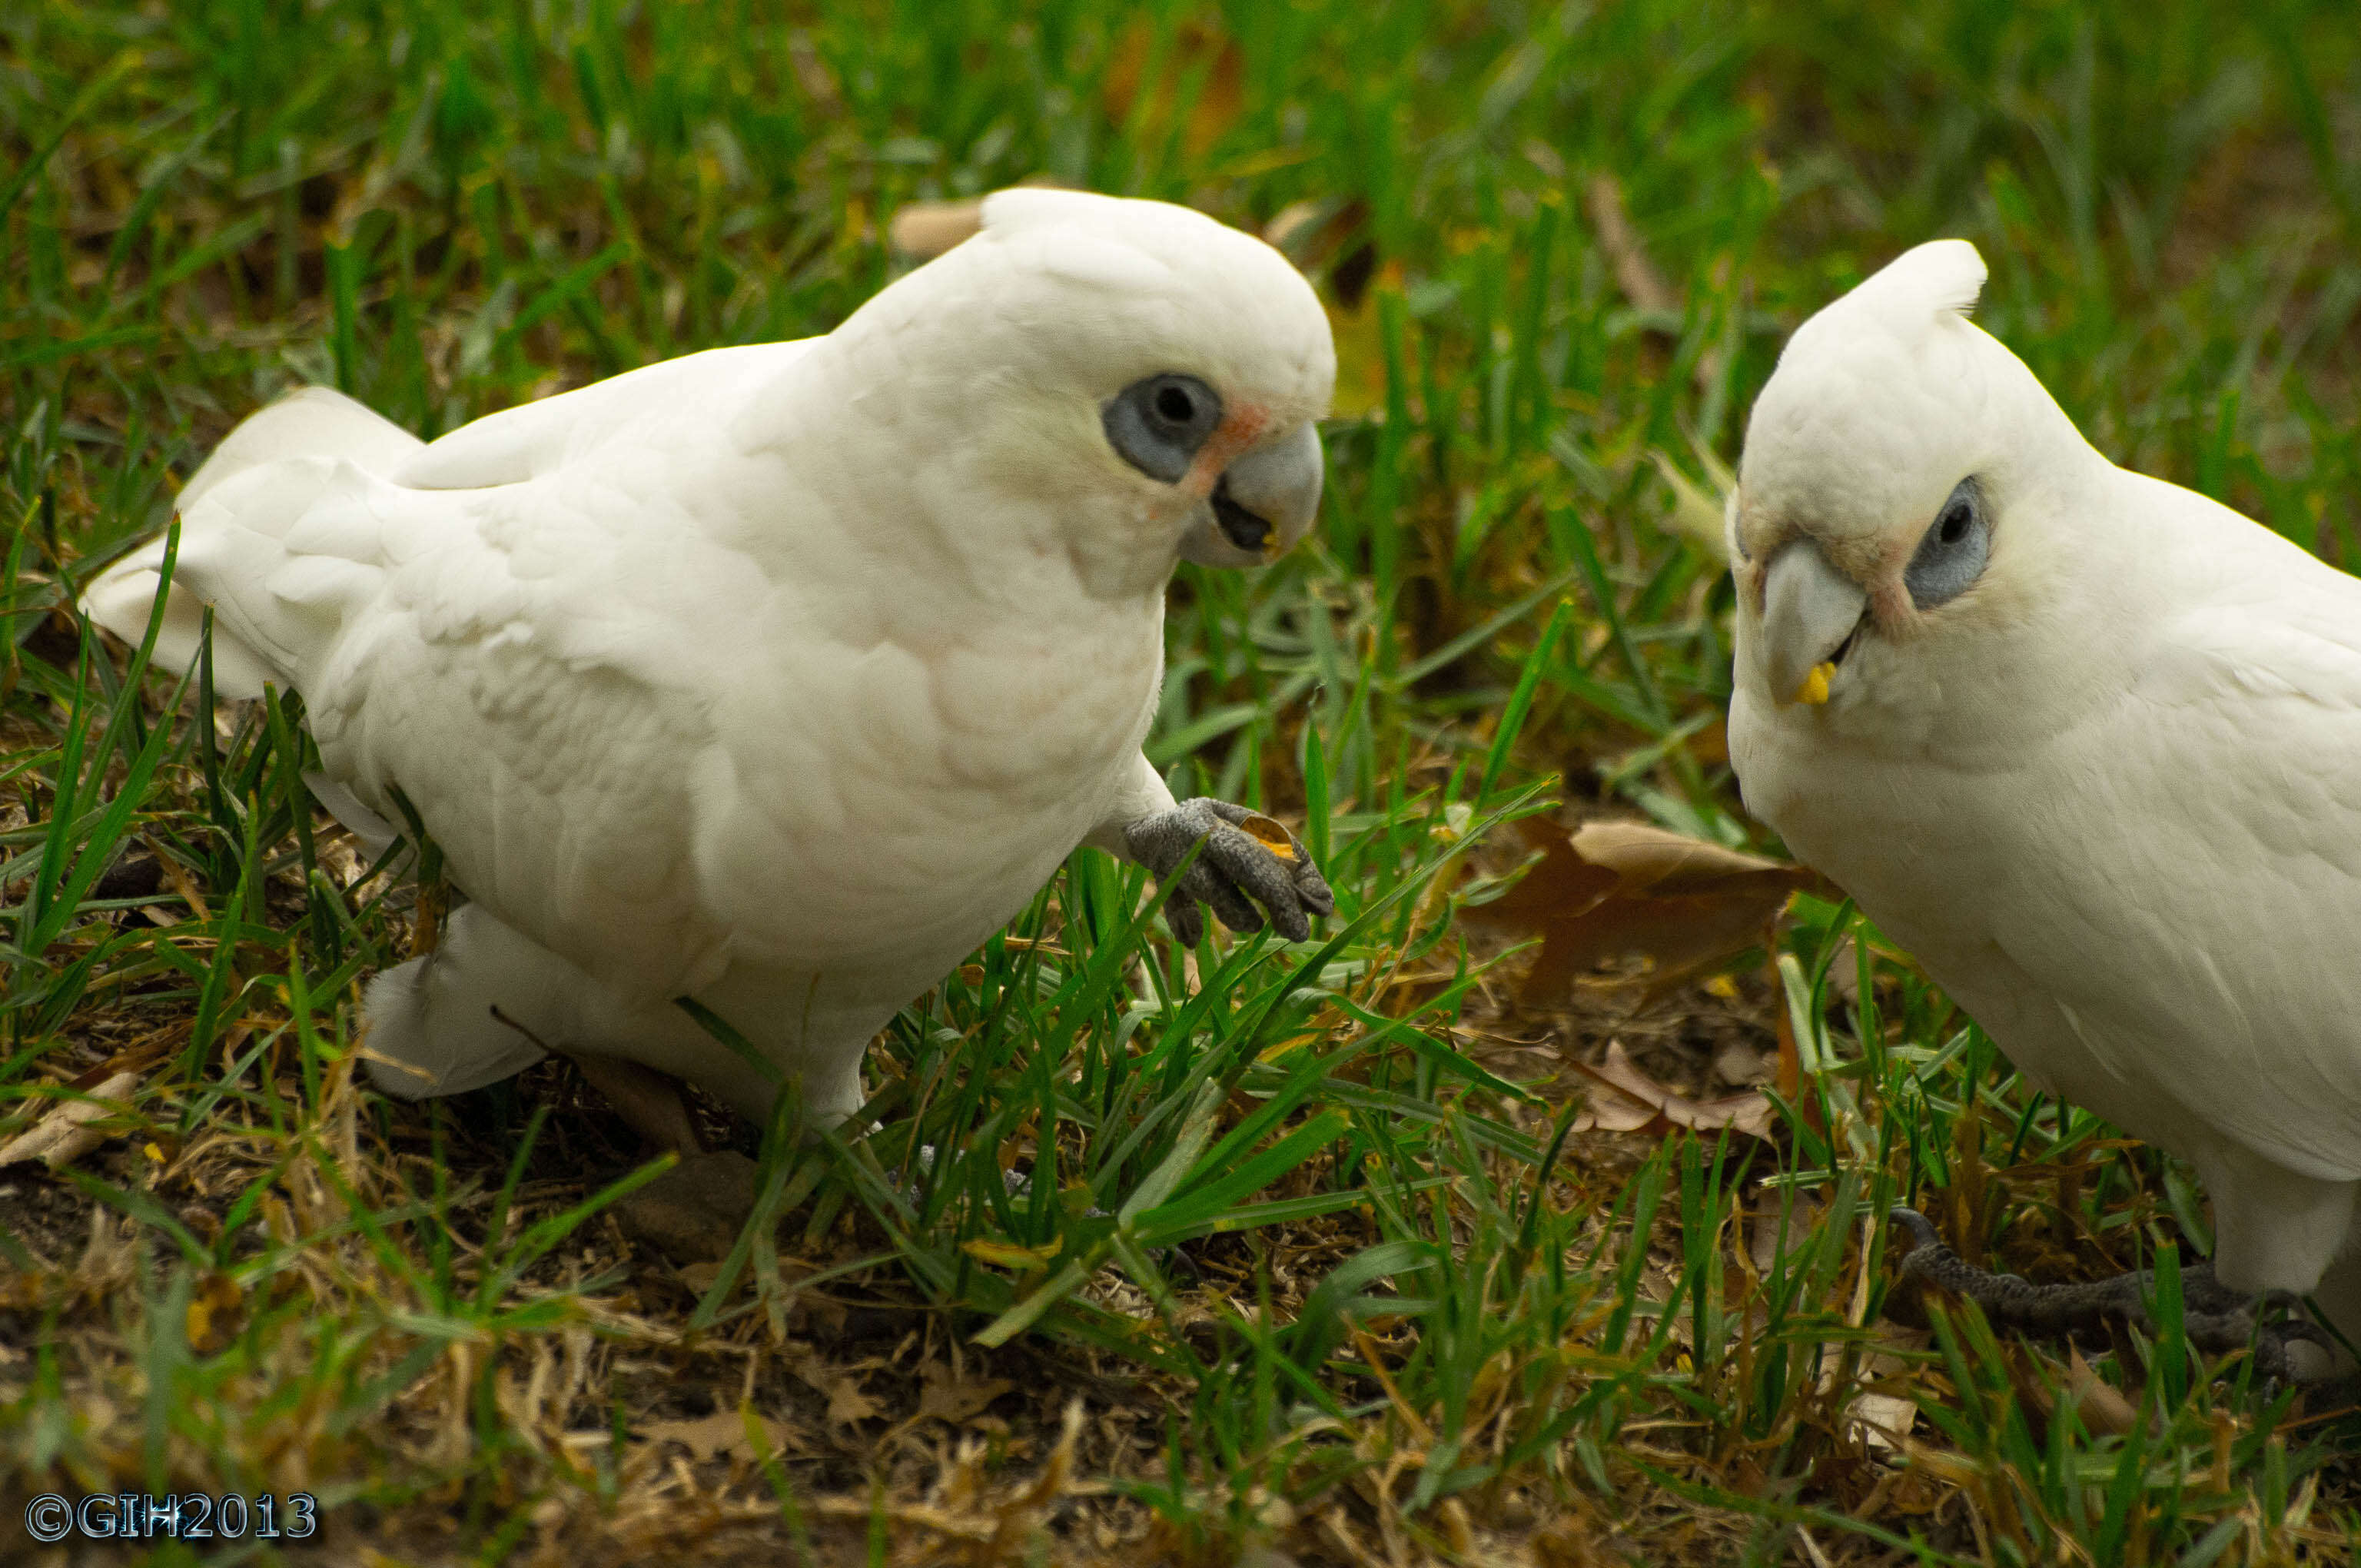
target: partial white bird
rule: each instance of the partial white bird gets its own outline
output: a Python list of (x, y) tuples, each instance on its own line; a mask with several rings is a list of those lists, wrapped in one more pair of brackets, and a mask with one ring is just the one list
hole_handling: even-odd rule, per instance
[(2218, 1281), (2234, 1291), (2313, 1291), (2342, 1332), (2360, 1336), (2361, 1040), (2348, 977), (2361, 917), (2361, 583), (2208, 498), (2114, 466), (2092, 448), (2022, 362), (1968, 319), (1986, 274), (1973, 247), (1953, 239), (1914, 248), (1798, 329), (1752, 411), (1729, 521), (1739, 605), (1730, 748), (1748, 808), (1846, 891), (1980, 1022), (2031, 1081), (2190, 1161), (2212, 1198)]
[[(1183, 207), (1027, 189), (990, 197), (980, 235), (887, 288), (825, 337), (695, 354), (478, 421), (427, 444), (333, 391), (303, 390), (243, 423), (189, 482), (159, 659), (190, 662), (210, 606), (218, 688), (253, 697), (269, 683), (301, 693), (322, 760), (321, 802), (374, 847), (414, 811), (466, 897), (434, 955), (380, 974), (367, 991), (367, 1043), (377, 1084), (401, 1097), (451, 1094), (503, 1078), (553, 1049), (639, 1063), (701, 1084), (759, 1122), (774, 1101), (774, 1077), (717, 1042), (673, 1002), (692, 996), (736, 1027), (826, 1125), (860, 1105), (862, 1056), (878, 1028), (1016, 912), (1082, 842), (1170, 872), (1205, 841), (1167, 906), (1178, 935), (1193, 941), (1202, 898), (1233, 927), (1275, 927), (1298, 940), (1334, 904), (1300, 842), (1235, 806), (1175, 800), (1140, 751), (1160, 690), (1163, 591), (1178, 560), (1245, 566), (1276, 556), (1309, 530), (1323, 482), (1317, 431), (1334, 378), (1330, 327), (1311, 286), (1270, 247)], [(159, 540), (105, 573), (85, 596), (94, 620), (133, 641), (147, 628), (164, 550)]]

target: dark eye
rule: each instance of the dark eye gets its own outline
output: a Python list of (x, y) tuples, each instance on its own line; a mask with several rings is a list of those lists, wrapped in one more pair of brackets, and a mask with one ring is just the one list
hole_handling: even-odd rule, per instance
[(1917, 609), (1930, 609), (1957, 597), (1979, 578), (1986, 564), (1990, 547), (1988, 504), (1974, 476), (1960, 481), (1923, 537), (1903, 577)]
[(1181, 479), (1221, 420), (1221, 400), (1209, 385), (1193, 377), (1167, 372), (1137, 382), (1107, 402), (1103, 411), (1103, 428), (1115, 451), (1138, 471), (1167, 484)]

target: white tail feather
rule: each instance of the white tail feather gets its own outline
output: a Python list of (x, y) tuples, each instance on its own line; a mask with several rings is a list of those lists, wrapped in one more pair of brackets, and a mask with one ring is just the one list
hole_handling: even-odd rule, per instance
[[(236, 428), (184, 486), (177, 501), (182, 539), (155, 653), (160, 668), (185, 669), (198, 654), (208, 596), (203, 584), (237, 582), (241, 575), (282, 573), (289, 565), (281, 540), (327, 489), (341, 464), (366, 475), (383, 475), (424, 444), (404, 430), (336, 391), (304, 388), (256, 413)], [(127, 555), (90, 584), (82, 607), (100, 625), (135, 644), (145, 636), (160, 577), (167, 541), (159, 537)], [(229, 624), (234, 615), (217, 616), (214, 652), (215, 689), (227, 697), (258, 698), (266, 682), (294, 688), (301, 681), (288, 641)], [(316, 572), (288, 580), (316, 594), (326, 586)]]

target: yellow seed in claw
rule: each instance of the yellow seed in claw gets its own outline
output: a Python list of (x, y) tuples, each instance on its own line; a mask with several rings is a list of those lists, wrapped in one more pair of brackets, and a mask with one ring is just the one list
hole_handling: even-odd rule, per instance
[(1795, 693), (1793, 700), (1799, 703), (1817, 706), (1825, 704), (1829, 698), (1829, 682), (1837, 667), (1832, 662), (1823, 662), (1813, 668)]
[(1247, 834), (1258, 841), (1277, 859), (1283, 862), (1291, 862), (1295, 858), (1295, 851), (1286, 828), (1274, 820), (1258, 813), (1249, 814), (1238, 826)]

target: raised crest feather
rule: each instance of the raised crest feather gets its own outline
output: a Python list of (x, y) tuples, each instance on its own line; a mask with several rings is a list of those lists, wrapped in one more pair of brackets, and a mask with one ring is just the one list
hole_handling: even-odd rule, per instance
[(1973, 244), (1962, 239), (1942, 239), (1919, 245), (1901, 255), (1844, 298), (1843, 306), (1875, 314), (1897, 333), (1913, 334), (1946, 315), (1970, 316), (1977, 303), (1988, 271)]

